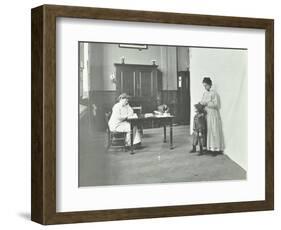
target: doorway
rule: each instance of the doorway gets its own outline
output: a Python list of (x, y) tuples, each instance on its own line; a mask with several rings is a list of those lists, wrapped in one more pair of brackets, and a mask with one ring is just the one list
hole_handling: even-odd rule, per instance
[(177, 123), (178, 123), (182, 125), (189, 125), (190, 123), (190, 74), (189, 70), (185, 70), (187, 71), (178, 71), (177, 78)]

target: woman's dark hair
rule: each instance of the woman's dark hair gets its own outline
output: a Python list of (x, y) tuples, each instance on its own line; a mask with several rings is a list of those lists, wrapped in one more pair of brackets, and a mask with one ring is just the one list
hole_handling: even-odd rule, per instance
[(203, 83), (205, 83), (211, 86), (212, 86), (212, 82), (211, 78), (207, 77), (204, 77), (203, 79)]

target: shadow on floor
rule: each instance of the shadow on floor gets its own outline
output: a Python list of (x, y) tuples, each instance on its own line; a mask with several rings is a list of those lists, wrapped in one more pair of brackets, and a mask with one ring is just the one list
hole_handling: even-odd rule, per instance
[(215, 157), (220, 155), (224, 155), (224, 153), (219, 151), (207, 151), (205, 152), (196, 154), (199, 156), (203, 156), (203, 155)]
[(31, 214), (29, 213), (20, 212), (19, 214), (18, 212), (18, 216), (26, 220), (31, 220)]

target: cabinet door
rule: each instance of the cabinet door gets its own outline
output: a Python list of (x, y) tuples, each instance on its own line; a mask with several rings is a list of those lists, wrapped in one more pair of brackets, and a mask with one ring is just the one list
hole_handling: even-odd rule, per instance
[(134, 71), (128, 70), (129, 71), (125, 70), (121, 72), (121, 92), (119, 93), (126, 93), (130, 95), (130, 96), (134, 96), (135, 94)]
[(153, 93), (153, 79), (152, 72), (150, 71), (141, 71), (139, 72), (140, 80), (140, 96), (145, 97), (152, 97)]

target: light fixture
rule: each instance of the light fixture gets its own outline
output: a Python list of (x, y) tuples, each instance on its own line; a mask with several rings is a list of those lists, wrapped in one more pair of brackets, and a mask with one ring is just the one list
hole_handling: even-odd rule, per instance
[(142, 44), (119, 44), (119, 48), (125, 48), (138, 49), (140, 51), (144, 49), (148, 49), (148, 45)]
[(110, 75), (110, 80), (114, 83), (116, 83), (117, 82), (115, 73), (113, 71)]

